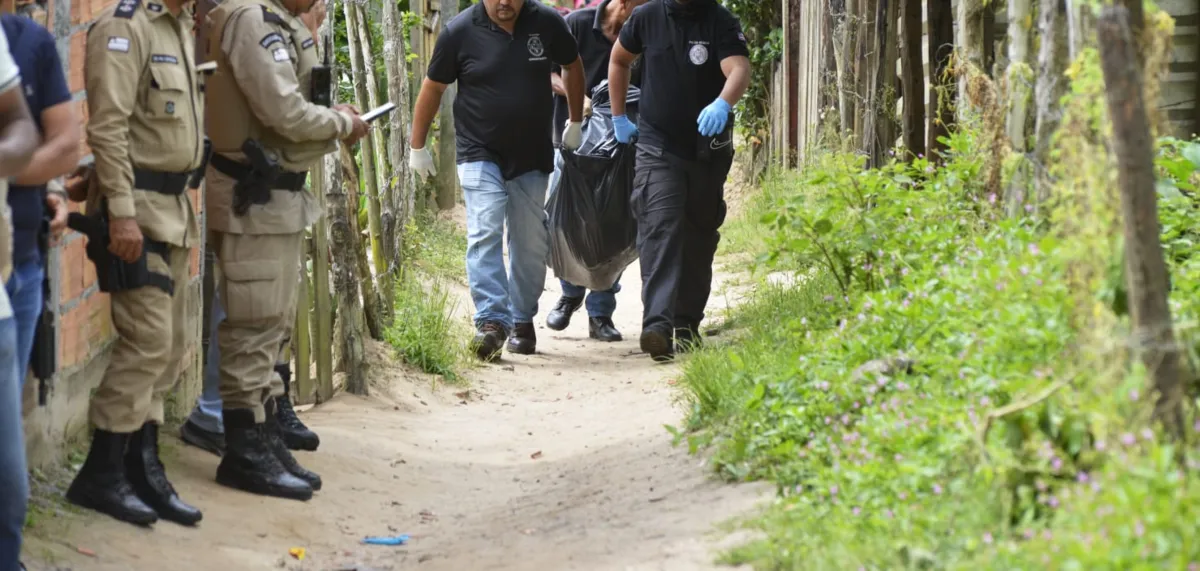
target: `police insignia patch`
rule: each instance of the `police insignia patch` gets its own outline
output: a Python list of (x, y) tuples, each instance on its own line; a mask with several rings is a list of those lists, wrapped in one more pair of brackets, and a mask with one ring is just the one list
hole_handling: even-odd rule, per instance
[(304, 40), (301, 45), (302, 49), (309, 49), (315, 45), (315, 41), (313, 38), (309, 38)]
[(703, 44), (693, 44), (688, 52), (689, 60), (695, 65), (702, 65), (708, 60), (708, 49)]
[(163, 54), (153, 54), (151, 59), (152, 63), (164, 63), (177, 64), (178, 60), (175, 56), (171, 55)]
[(167, 101), (165, 107), (165, 113), (169, 115), (173, 115), (175, 111), (175, 102)]
[(149, 11), (156, 12), (162, 12), (164, 8), (163, 5), (154, 3), (148, 3), (146, 6)]
[(288, 51), (282, 47), (278, 47), (273, 52), (273, 57), (274, 61), (279, 62), (289, 61), (290, 57)]
[(107, 45), (107, 50), (109, 51), (127, 53), (130, 49), (130, 40), (127, 38), (114, 36), (108, 38)]
[(275, 43), (279, 43), (283, 42), (283, 38), (280, 34), (275, 32), (271, 32), (265, 36), (260, 40), (260, 44), (263, 48), (267, 48)]

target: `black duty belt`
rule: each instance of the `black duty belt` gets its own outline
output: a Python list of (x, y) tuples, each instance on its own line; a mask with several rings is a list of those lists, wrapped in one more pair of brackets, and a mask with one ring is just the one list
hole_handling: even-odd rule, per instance
[[(217, 153), (213, 153), (210, 160), (211, 165), (219, 172), (239, 182), (251, 175), (251, 166), (239, 162)], [(303, 191), (307, 178), (308, 172), (300, 172), (282, 171), (271, 185), (271, 189), (298, 192)]]
[(145, 191), (149, 191), (172, 196), (176, 196), (183, 193), (193, 172), (174, 173), (150, 170), (146, 169), (134, 168), (134, 188)]

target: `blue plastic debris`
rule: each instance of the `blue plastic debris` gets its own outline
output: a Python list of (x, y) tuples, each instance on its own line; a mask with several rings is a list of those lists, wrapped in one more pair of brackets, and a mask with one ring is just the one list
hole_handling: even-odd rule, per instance
[(362, 540), (362, 543), (373, 545), (386, 545), (393, 546), (406, 544), (410, 538), (409, 534), (404, 535), (373, 537), (367, 537)]

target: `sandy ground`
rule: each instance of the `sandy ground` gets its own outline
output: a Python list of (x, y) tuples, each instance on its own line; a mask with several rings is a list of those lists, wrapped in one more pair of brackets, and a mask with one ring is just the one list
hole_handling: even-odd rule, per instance
[[(727, 486), (713, 481), (703, 460), (673, 446), (663, 426), (680, 420), (672, 378), (679, 373), (676, 365), (656, 365), (637, 352), (636, 337), (640, 320), (639, 283), (630, 271), (615, 319), (628, 340), (608, 345), (588, 341), (582, 312), (567, 331), (558, 334), (538, 325), (540, 355), (507, 357), (500, 363), (471, 370), (471, 388), (436, 387), (427, 379), (388, 362), (381, 347), (371, 346), (374, 395), (366, 399), (344, 394), (302, 416), (323, 437), (319, 452), (297, 454), (303, 464), (323, 475), (325, 486), (310, 503), (263, 498), (219, 487), (212, 480), (219, 459), (171, 439), (167, 470), (182, 496), (203, 509), (206, 518), (196, 530), (161, 521), (152, 529), (139, 529), (96, 514), (65, 510), (38, 525), (27, 542), (29, 569), (250, 571), (264, 569), (377, 571), (410, 568), (449, 570), (686, 570), (711, 568), (717, 549), (745, 538), (716, 531), (718, 523), (747, 512), (769, 495), (763, 486)], [(363, 536), (411, 534), (410, 544), (400, 547), (362, 546)], [(559, 294), (557, 281), (550, 279), (541, 306), (550, 308)], [(306, 548), (303, 562), (287, 555), (295, 547)], [(722, 305), (728, 297), (715, 294), (712, 305)]]

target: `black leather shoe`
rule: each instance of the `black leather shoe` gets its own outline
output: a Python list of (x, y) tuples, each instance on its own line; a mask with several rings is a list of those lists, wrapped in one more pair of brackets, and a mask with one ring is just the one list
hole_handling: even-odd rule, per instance
[(309, 484), (289, 472), (279, 461), (270, 445), (270, 438), (265, 424), (255, 424), (254, 411), (246, 409), (233, 410), (225, 409), (223, 414), (227, 445), (226, 452), (217, 470), (216, 481), (221, 485), (255, 494), (306, 501), (312, 498), (313, 490)]
[(66, 493), (66, 498), (76, 505), (108, 515), (118, 520), (137, 525), (147, 526), (157, 521), (159, 515), (136, 495), (126, 476), (124, 462), (125, 450), (128, 440), (128, 435), (96, 429), (93, 434), (91, 446), (86, 460)]
[(219, 457), (224, 453), (225, 442), (223, 433), (209, 431), (196, 424), (189, 419), (180, 427), (180, 438), (187, 444), (194, 446), (211, 453)]
[(493, 362), (499, 360), (507, 337), (507, 332), (501, 324), (494, 322), (484, 322), (479, 327), (470, 347), (480, 361)]
[(584, 299), (562, 296), (554, 307), (547, 316), (546, 323), (547, 327), (558, 332), (564, 330), (569, 326), (572, 316), (584, 303)]
[(298, 418), (290, 399), (290, 387), (291, 371), (290, 364), (277, 364), (275, 368), (283, 380), (284, 394), (276, 399), (276, 414), (283, 441), (290, 450), (297, 450), (316, 451), (319, 446), (320, 440), (317, 434), (311, 430)]
[(676, 352), (681, 353), (685, 353), (697, 350), (702, 347), (702, 336), (697, 327), (689, 326), (684, 326), (675, 328), (675, 344)]
[(267, 420), (266, 425), (269, 441), (269, 446), (280, 463), (288, 472), (306, 482), (315, 491), (320, 490), (322, 485), (321, 477), (317, 474), (302, 467), (291, 453), (289, 447), (285, 444), (281, 426), (278, 420), (278, 409), (278, 398), (269, 399), (265, 404), (267, 412)]
[(604, 342), (617, 342), (622, 340), (623, 336), (616, 328), (611, 318), (607, 317), (593, 317), (589, 319), (589, 337)]
[(674, 357), (671, 335), (667, 332), (652, 328), (643, 330), (640, 339), (640, 347), (643, 352), (649, 354), (654, 361), (659, 362), (671, 361)]
[(513, 353), (526, 355), (530, 355), (536, 353), (536, 335), (533, 323), (516, 323), (512, 335), (508, 340), (508, 350)]
[(140, 430), (131, 435), (125, 459), (126, 472), (133, 490), (144, 503), (153, 508), (162, 519), (188, 526), (194, 526), (202, 520), (202, 513), (196, 508), (182, 501), (168, 480), (159, 456), (158, 437), (158, 424), (146, 423)]

